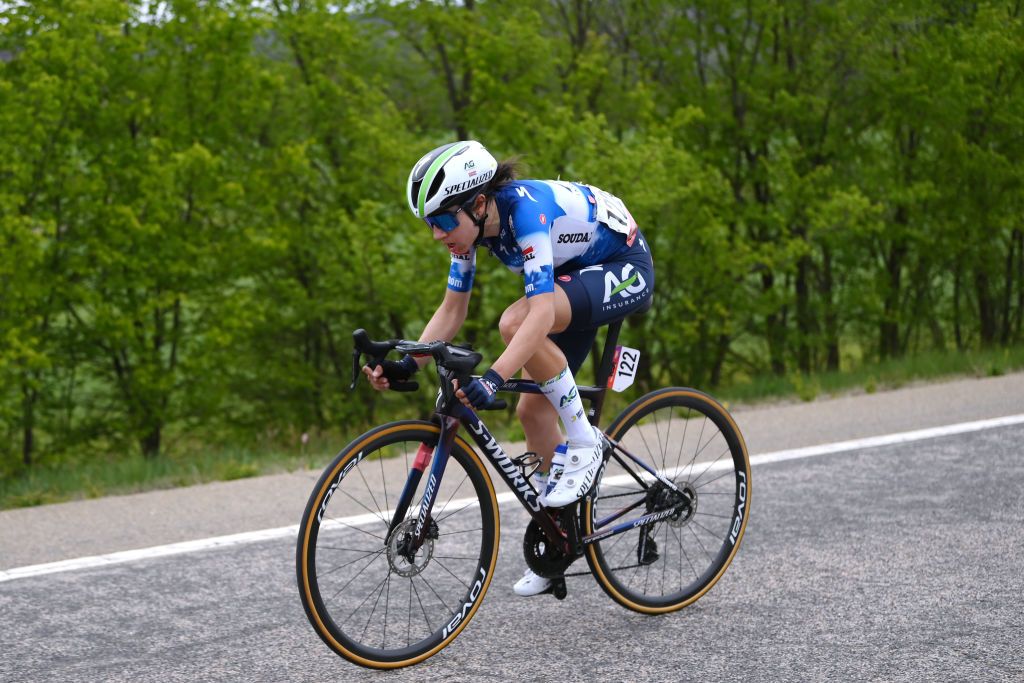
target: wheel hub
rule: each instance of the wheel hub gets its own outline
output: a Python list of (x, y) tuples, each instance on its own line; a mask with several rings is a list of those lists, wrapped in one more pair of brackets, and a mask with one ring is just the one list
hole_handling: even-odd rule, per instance
[(438, 535), (438, 529), (436, 524), (431, 518), (426, 536), (423, 542), (418, 548), (414, 548), (416, 519), (407, 519), (399, 524), (389, 538), (387, 544), (387, 556), (392, 571), (403, 577), (412, 577), (422, 572), (429, 565), (433, 555), (434, 542)]
[(698, 498), (696, 490), (691, 483), (687, 482), (680, 486), (680, 493), (665, 491), (672, 495), (673, 501), (676, 507), (674, 514), (669, 518), (668, 523), (672, 526), (676, 528), (682, 527), (690, 521), (696, 513)]
[(673, 513), (666, 521), (672, 526), (676, 528), (682, 527), (692, 519), (697, 510), (697, 492), (690, 482), (679, 485), (679, 491), (673, 491), (660, 483), (650, 489), (647, 495), (646, 507), (647, 513), (673, 509)]

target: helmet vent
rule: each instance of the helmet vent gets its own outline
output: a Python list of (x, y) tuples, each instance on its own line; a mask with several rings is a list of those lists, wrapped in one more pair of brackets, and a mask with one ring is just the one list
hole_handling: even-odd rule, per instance
[(440, 189), (443, 183), (445, 176), (445, 172), (442, 167), (435, 175), (428, 189), (427, 197), (433, 197)]
[(409, 197), (410, 205), (415, 206), (416, 204), (419, 190), (423, 180), (417, 180), (410, 183)]

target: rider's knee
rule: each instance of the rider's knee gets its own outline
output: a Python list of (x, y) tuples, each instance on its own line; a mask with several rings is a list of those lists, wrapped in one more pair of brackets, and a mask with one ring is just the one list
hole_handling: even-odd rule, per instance
[(530, 421), (533, 412), (530, 403), (527, 399), (528, 395), (522, 395), (516, 407), (516, 414), (521, 423), (525, 424)]
[(498, 328), (504, 342), (508, 344), (523, 322), (523, 317), (517, 306), (511, 306), (504, 311), (499, 321)]

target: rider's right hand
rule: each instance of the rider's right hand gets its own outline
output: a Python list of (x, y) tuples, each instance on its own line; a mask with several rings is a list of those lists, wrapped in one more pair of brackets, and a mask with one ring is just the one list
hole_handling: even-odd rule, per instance
[(412, 356), (406, 355), (401, 361), (384, 360), (374, 368), (363, 366), (362, 370), (367, 376), (372, 387), (380, 392), (391, 388), (391, 382), (405, 382), (420, 368)]

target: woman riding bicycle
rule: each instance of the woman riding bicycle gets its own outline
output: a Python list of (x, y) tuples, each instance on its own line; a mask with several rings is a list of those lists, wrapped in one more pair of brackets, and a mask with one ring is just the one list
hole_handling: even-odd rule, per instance
[[(574, 503), (588, 492), (602, 463), (600, 433), (588, 423), (574, 378), (590, 350), (598, 328), (650, 307), (654, 284), (654, 269), (648, 245), (621, 200), (592, 186), (562, 181), (517, 180), (515, 163), (498, 161), (477, 141), (462, 141), (441, 146), (424, 155), (410, 172), (406, 196), (413, 214), (427, 223), (435, 240), (444, 243), (452, 256), (445, 297), (419, 337), (421, 341), (453, 340), (466, 319), (476, 265), (477, 247), (483, 246), (513, 271), (524, 276), (525, 296), (508, 306), (499, 320), (499, 331), (507, 347), (482, 377), (459, 389), (458, 396), (469, 408), (488, 408), (502, 384), (520, 370), (539, 383), (544, 395), (523, 394), (517, 407), (529, 450), (541, 455), (542, 462), (535, 477), (544, 506), (560, 507)], [(375, 368), (363, 367), (375, 389), (387, 390), (392, 382), (404, 382), (426, 362), (407, 356), (400, 361), (386, 361)], [(517, 595), (535, 595), (550, 589), (552, 581), (528, 571), (513, 587)], [(557, 425), (560, 417), (565, 429), (565, 438)]]

